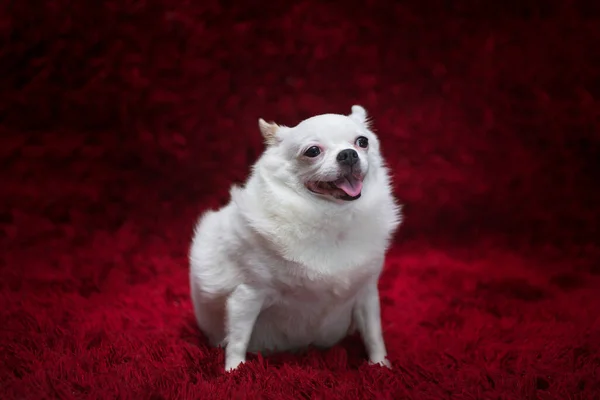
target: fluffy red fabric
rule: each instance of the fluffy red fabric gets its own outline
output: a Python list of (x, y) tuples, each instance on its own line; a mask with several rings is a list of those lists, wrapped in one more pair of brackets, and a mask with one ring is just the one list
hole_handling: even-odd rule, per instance
[[(121, 1), (20, 0), (6, 3), (0, 17), (0, 155), (1, 159), (0, 236), (0, 386), (3, 399), (107, 398), (431, 399), (596, 398), (600, 395), (599, 201), (600, 41), (598, 5), (569, 1), (367, 1), (275, 3), (171, 0)], [(209, 348), (195, 325), (189, 299), (186, 255), (193, 225), (201, 211), (227, 202), (229, 184), (244, 180), (262, 147), (256, 121), (260, 116), (289, 126), (320, 112), (348, 112), (353, 103), (363, 104), (373, 117), (406, 215), (381, 280), (383, 323), (393, 370), (367, 366), (361, 341), (352, 337), (331, 350), (253, 359), (237, 372), (224, 375), (222, 350)]]

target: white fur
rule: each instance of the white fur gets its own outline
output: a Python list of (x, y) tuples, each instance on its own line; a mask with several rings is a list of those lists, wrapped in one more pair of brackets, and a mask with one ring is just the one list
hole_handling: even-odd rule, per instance
[[(379, 297), (377, 284), (391, 237), (401, 220), (400, 208), (394, 200), (387, 170), (380, 155), (378, 137), (369, 129), (365, 108), (353, 106), (351, 115), (326, 114), (310, 118), (291, 128), (260, 121), (259, 125), (268, 147), (254, 167), (244, 187), (232, 187), (230, 203), (218, 211), (208, 211), (200, 219), (196, 227), (190, 251), (191, 294), (199, 327), (214, 346), (226, 346), (225, 369), (229, 371), (244, 363), (247, 352), (295, 351), (309, 346), (330, 347), (357, 328), (364, 342), (370, 362), (390, 366), (381, 329)], [(353, 146), (359, 151), (361, 167), (365, 173), (361, 198), (347, 202), (321, 196), (307, 190), (303, 182), (314, 177), (333, 177), (339, 171), (334, 157), (339, 151)], [(318, 160), (309, 160), (302, 156), (304, 149), (316, 143), (325, 151)], [(354, 146), (357, 135), (369, 138), (369, 148), (365, 151)]]

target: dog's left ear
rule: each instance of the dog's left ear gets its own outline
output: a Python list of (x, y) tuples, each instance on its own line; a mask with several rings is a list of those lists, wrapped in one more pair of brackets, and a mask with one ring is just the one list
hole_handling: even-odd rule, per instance
[(353, 105), (351, 109), (352, 113), (348, 116), (356, 122), (360, 124), (364, 125), (368, 127), (369, 123), (367, 114), (366, 109), (359, 105)]
[(272, 122), (270, 123), (266, 122), (263, 118), (259, 118), (259, 128), (264, 139), (267, 145), (273, 145), (277, 143), (277, 139), (276, 135), (280, 127), (276, 124)]

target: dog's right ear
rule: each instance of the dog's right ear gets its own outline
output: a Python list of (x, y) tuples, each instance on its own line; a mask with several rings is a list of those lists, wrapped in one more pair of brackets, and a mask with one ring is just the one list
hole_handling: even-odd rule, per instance
[(259, 128), (264, 139), (267, 145), (275, 145), (277, 142), (277, 133), (280, 128), (278, 125), (272, 122), (270, 123), (266, 122), (263, 118), (259, 118)]

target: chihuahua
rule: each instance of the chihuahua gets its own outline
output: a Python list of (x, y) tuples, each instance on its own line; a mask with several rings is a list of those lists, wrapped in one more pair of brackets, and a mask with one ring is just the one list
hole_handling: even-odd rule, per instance
[(363, 107), (354, 105), (349, 115), (325, 114), (308, 118), (294, 127), (287, 127), (259, 119), (259, 127), (265, 142), (265, 151), (254, 165), (248, 180), (242, 187), (232, 186), (229, 203), (219, 210), (209, 210), (201, 216), (195, 228), (189, 255), (191, 296), (198, 325), (212, 346), (225, 347), (225, 371), (232, 371), (245, 361), (248, 352), (265, 354), (306, 349), (310, 346), (325, 348), (333, 346), (346, 336), (357, 331), (363, 340), (370, 363), (390, 367), (381, 324), (378, 282), (391, 239), (402, 219), (401, 207), (394, 198), (388, 170), (380, 152), (380, 144)]

